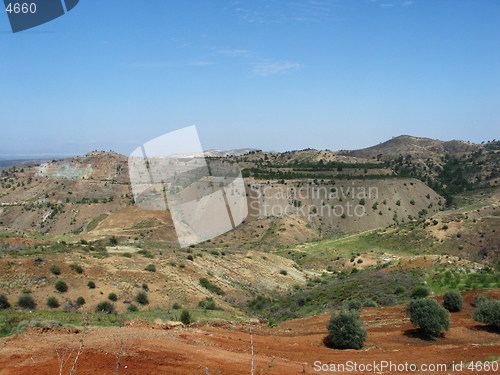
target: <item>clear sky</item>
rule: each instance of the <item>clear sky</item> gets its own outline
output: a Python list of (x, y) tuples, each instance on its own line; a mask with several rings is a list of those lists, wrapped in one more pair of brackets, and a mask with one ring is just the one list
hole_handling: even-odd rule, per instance
[(0, 12), (0, 155), (41, 154), (81, 154), (95, 149), (114, 150), (127, 154), (143, 142), (167, 132), (191, 125), (197, 125), (203, 147), (223, 149), (251, 147), (278, 151), (311, 147), (319, 149), (348, 149), (366, 147), (402, 134), (444, 139), (461, 139), (476, 142), (500, 138), (500, 0), (293, 0), (81, 0), (79, 5), (69, 13), (49, 23), (21, 33), (11, 34), (6, 13)]

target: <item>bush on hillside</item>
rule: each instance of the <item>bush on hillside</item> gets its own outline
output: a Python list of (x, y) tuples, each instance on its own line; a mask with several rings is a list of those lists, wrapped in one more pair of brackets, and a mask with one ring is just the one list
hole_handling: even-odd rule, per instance
[(74, 271), (79, 274), (82, 274), (84, 271), (83, 267), (77, 264), (71, 264), (69, 267)]
[(0, 294), (0, 310), (2, 309), (6, 309), (10, 308), (11, 305), (10, 304), (8, 301), (7, 297), (3, 294)]
[(216, 285), (212, 283), (206, 278), (200, 278), (199, 281), (200, 285), (210, 291), (216, 294), (221, 295), (225, 295), (225, 293), (221, 288)]
[(419, 286), (412, 290), (411, 294), (411, 298), (416, 299), (428, 297), (430, 294), (430, 292), (428, 288), (423, 286)]
[(96, 307), (95, 311), (98, 312), (106, 313), (107, 314), (111, 314), (115, 311), (114, 306), (113, 304), (107, 301), (106, 301), (99, 303)]
[(443, 330), (448, 330), (450, 326), (449, 316), (449, 312), (441, 306), (434, 300), (426, 298), (422, 298), (410, 302), (406, 309), (406, 312), (414, 326), (418, 327), (423, 334), (433, 337), (437, 337), (441, 336)]
[(117, 301), (117, 295), (114, 293), (109, 293), (108, 298), (109, 300), (113, 301)]
[(474, 301), (473, 303), (475, 307), (479, 307), (479, 305), (486, 301), (488, 301), (488, 298), (485, 296), (481, 294), (478, 294), (474, 296)]
[(96, 287), (96, 286), (95, 282), (91, 281), (90, 280), (87, 284), (87, 287), (91, 289), (97, 288)]
[(140, 292), (138, 292), (135, 298), (136, 302), (142, 305), (147, 305), (149, 302), (148, 298), (147, 293), (146, 293), (142, 291)]
[(67, 283), (62, 280), (58, 280), (55, 285), (55, 289), (60, 292), (62, 293), (67, 292), (68, 288)]
[(180, 317), (180, 321), (184, 324), (187, 325), (191, 323), (192, 321), (191, 315), (190, 315), (189, 311), (185, 310), (183, 310)]
[(151, 272), (156, 272), (156, 268), (154, 264), (148, 264), (150, 265), (146, 266), (144, 270)]
[(327, 326), (329, 333), (325, 340), (325, 344), (329, 347), (337, 349), (361, 349), (367, 336), (367, 332), (364, 327), (358, 312), (354, 310), (343, 310), (333, 315)]
[(80, 297), (77, 298), (76, 301), (75, 301), (78, 306), (83, 306), (86, 302), (84, 298), (80, 296)]
[(51, 265), (49, 268), (50, 272), (54, 274), (55, 275), (59, 275), (61, 274), (61, 270), (59, 266), (55, 265)]
[(487, 324), (498, 330), (500, 329), (500, 300), (496, 299), (494, 300), (488, 299), (481, 302), (476, 308), (474, 312), (473, 317), (476, 321)]
[(18, 299), (17, 304), (19, 307), (27, 309), (34, 309), (36, 308), (36, 304), (32, 296), (28, 294), (22, 294)]
[(448, 310), (450, 312), (458, 312), (462, 309), (463, 305), (463, 299), (461, 295), (458, 291), (449, 291), (444, 294), (443, 299), (443, 304), (444, 308)]
[(56, 297), (52, 296), (49, 296), (47, 299), (47, 306), (51, 308), (58, 308), (60, 306), (59, 302)]

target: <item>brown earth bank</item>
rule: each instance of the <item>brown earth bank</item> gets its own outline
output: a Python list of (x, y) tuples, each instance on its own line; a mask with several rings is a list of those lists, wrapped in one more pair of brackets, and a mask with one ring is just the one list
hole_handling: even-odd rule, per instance
[[(335, 350), (324, 347), (323, 341), (330, 313), (285, 322), (274, 328), (255, 323), (220, 322), (209, 324), (194, 324), (186, 327), (154, 324), (141, 324), (137, 321), (129, 322), (120, 327), (90, 328), (86, 335), (81, 331), (59, 329), (31, 330), (27, 333), (0, 339), (0, 375), (41, 374), (59, 374), (58, 354), (71, 353), (62, 374), (69, 373), (80, 342), (84, 342), (83, 351), (77, 363), (77, 374), (208, 374), (328, 374), (349, 372), (317, 371), (314, 364), (345, 364), (349, 361), (365, 364), (383, 361), (390, 361), (395, 364), (416, 364), (418, 371), (393, 371), (389, 369), (377, 372), (383, 374), (430, 373), (423, 370), (424, 365), (437, 364), (446, 364), (446, 369), (431, 373), (436, 374), (469, 373), (497, 373), (493, 371), (453, 371), (451, 367), (453, 363), (490, 360), (498, 357), (500, 350), (500, 336), (472, 319), (474, 291), (464, 294), (464, 307), (461, 312), (451, 314), (451, 329), (442, 337), (431, 341), (420, 338), (405, 315), (403, 305), (387, 308), (366, 308), (362, 310), (362, 317), (368, 331), (368, 337), (362, 350)], [(479, 291), (494, 298), (500, 298), (500, 289)], [(116, 362), (122, 351), (119, 371), (116, 373)], [(255, 369), (252, 373), (252, 359)]]

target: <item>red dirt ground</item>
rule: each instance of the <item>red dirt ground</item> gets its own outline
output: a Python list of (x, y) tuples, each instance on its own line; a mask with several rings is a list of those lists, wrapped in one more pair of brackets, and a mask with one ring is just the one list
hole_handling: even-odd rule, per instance
[[(409, 362), (420, 367), (424, 364), (483, 361), (490, 357), (500, 355), (500, 335), (471, 319), (474, 292), (465, 293), (464, 309), (459, 313), (451, 314), (452, 327), (443, 337), (430, 342), (419, 338), (403, 312), (404, 305), (388, 308), (366, 308), (361, 312), (368, 331), (368, 337), (362, 350), (334, 350), (326, 348), (322, 342), (326, 334), (325, 327), (331, 313), (285, 322), (273, 329), (261, 324), (220, 322), (209, 325), (195, 324), (189, 327), (167, 327), (133, 321), (121, 327), (91, 328), (85, 339), (85, 347), (78, 363), (77, 375), (98, 374), (115, 374), (116, 358), (114, 354), (118, 349), (122, 340), (125, 344), (125, 354), (122, 359), (119, 374), (149, 375), (164, 374), (251, 374), (251, 330), (255, 352), (255, 374), (331, 374), (335, 372), (319, 372), (314, 370), (314, 361), (320, 361), (324, 364), (354, 361), (365, 364), (375, 361), (391, 361), (398, 364)], [(0, 375), (34, 374), (38, 375), (59, 374), (59, 368), (55, 348), (77, 348), (83, 334), (68, 330), (39, 330), (0, 339)], [(495, 374), (495, 371), (485, 372), (472, 371), (454, 372), (449, 368), (432, 374), (475, 374), (482, 373)], [(427, 373), (419, 370), (415, 372), (393, 371), (377, 372), (382, 374)], [(494, 298), (500, 298), (500, 289), (484, 291)], [(70, 364), (62, 373), (69, 374)]]

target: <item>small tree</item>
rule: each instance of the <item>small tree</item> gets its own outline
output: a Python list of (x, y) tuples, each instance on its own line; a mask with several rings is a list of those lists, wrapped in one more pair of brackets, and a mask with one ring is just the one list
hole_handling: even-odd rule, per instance
[(67, 292), (68, 288), (67, 283), (62, 280), (58, 280), (55, 285), (55, 289), (60, 292), (63, 293)]
[(412, 290), (411, 294), (411, 298), (413, 298), (415, 299), (428, 297), (430, 293), (429, 289), (423, 286), (419, 286)]
[(60, 306), (59, 302), (56, 297), (52, 296), (49, 296), (47, 299), (47, 306), (51, 308), (58, 308)]
[(10, 304), (8, 301), (7, 297), (3, 294), (0, 294), (0, 310), (2, 309), (6, 309), (10, 308), (11, 305)]
[(19, 307), (27, 309), (34, 309), (36, 308), (36, 304), (32, 296), (28, 294), (22, 294), (18, 299), (17, 304)]
[(498, 330), (500, 327), (500, 300), (487, 299), (481, 302), (476, 308), (474, 312), (473, 317), (476, 321), (487, 324)]
[(443, 330), (448, 330), (450, 326), (449, 316), (449, 312), (438, 304), (435, 300), (425, 298), (412, 301), (406, 308), (406, 312), (410, 319), (413, 325), (419, 327), (422, 333), (429, 336), (437, 337), (441, 335)]
[(50, 272), (54, 274), (55, 275), (59, 275), (61, 274), (61, 270), (59, 266), (57, 265), (51, 265), (49, 268)]
[(84, 298), (80, 296), (80, 298), (79, 296), (76, 300), (76, 304), (79, 306), (83, 306), (86, 302)]
[(156, 268), (154, 264), (150, 264), (144, 268), (146, 269), (144, 270), (151, 272), (156, 272)]
[(102, 312), (108, 314), (112, 314), (114, 311), (114, 305), (111, 303), (107, 301), (106, 301), (99, 303), (96, 307), (96, 312)]
[(127, 309), (128, 312), (134, 312), (138, 311), (138, 307), (136, 305), (132, 304), (130, 304)]
[(91, 281), (90, 280), (87, 284), (88, 288), (92, 289), (96, 288), (96, 286), (95, 282)]
[(359, 313), (354, 310), (343, 310), (333, 315), (330, 320), (327, 326), (329, 333), (325, 340), (325, 344), (329, 347), (337, 349), (361, 349), (367, 336), (367, 332), (363, 326)]
[(461, 295), (458, 291), (449, 291), (446, 293), (444, 295), (443, 305), (445, 309), (446, 309), (450, 312), (458, 312), (462, 309), (463, 303), (463, 299)]
[(135, 298), (136, 302), (142, 305), (147, 305), (149, 302), (148, 297), (146, 293), (142, 291), (138, 292)]
[(117, 301), (117, 295), (115, 293), (111, 293), (108, 295), (108, 299), (112, 301)]
[(474, 302), (473, 302), (475, 307), (479, 307), (483, 302), (488, 301), (488, 298), (485, 296), (481, 294), (478, 294), (474, 296)]
[(192, 320), (191, 321), (191, 316), (188, 310), (183, 310), (180, 317), (180, 321), (184, 324), (186, 325), (190, 324)]
[(82, 274), (84, 271), (83, 267), (77, 264), (71, 264), (69, 267), (74, 271), (79, 274)]

